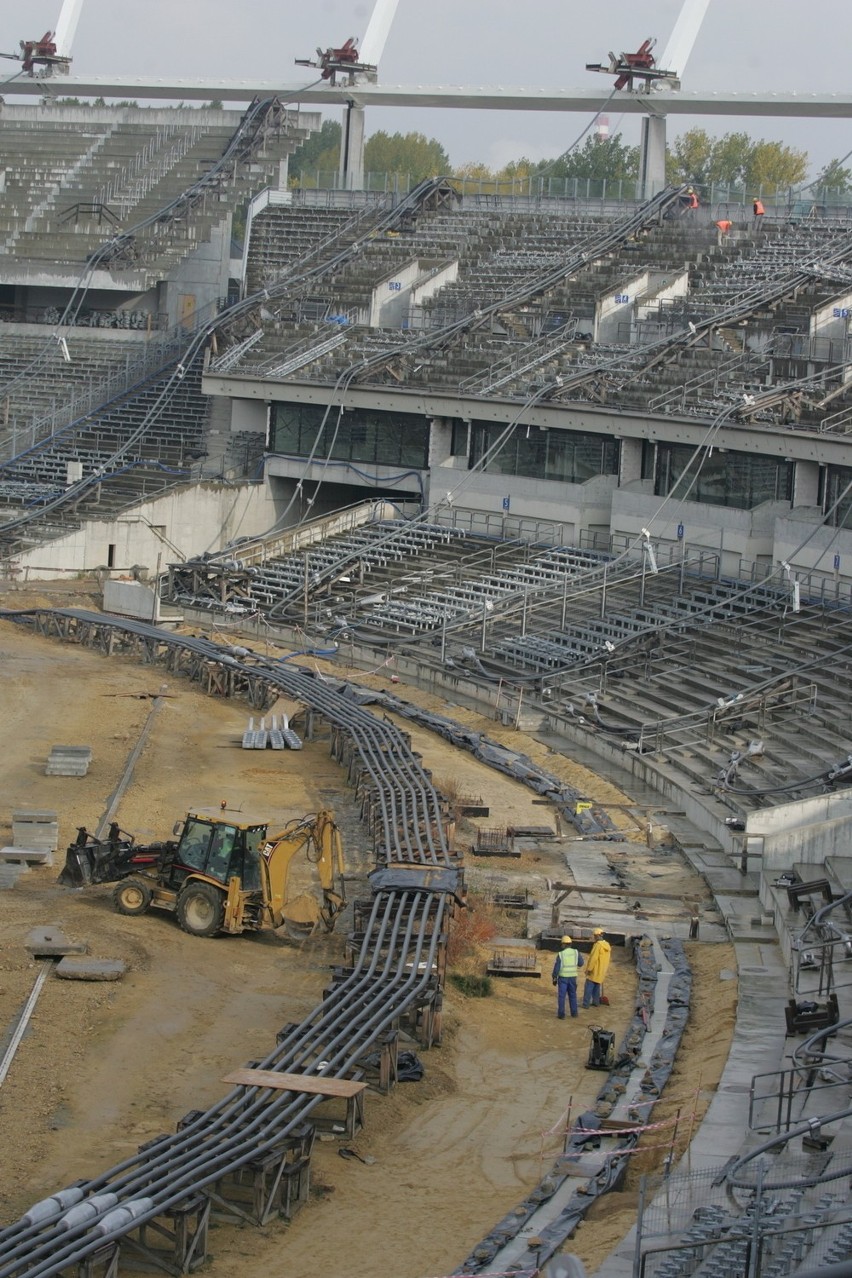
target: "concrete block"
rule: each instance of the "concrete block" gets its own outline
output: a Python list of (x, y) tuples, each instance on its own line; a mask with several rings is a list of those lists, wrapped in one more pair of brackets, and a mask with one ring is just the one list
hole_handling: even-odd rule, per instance
[(21, 865), (26, 866), (33, 864), (39, 864), (49, 866), (53, 865), (53, 851), (11, 846), (0, 847), (0, 863)]
[(12, 820), (13, 846), (17, 847), (50, 851), (56, 851), (58, 844), (58, 821), (56, 812), (28, 810), (13, 811)]
[(46, 765), (46, 775), (82, 776), (86, 775), (92, 756), (92, 748), (87, 746), (55, 745), (52, 749)]
[(27, 867), (17, 864), (0, 864), (0, 890), (9, 889), (13, 888), (21, 875), (29, 872)]
[(63, 979), (67, 979), (87, 981), (117, 981), (122, 977), (126, 969), (125, 962), (117, 960), (71, 957), (64, 957), (56, 967), (56, 975)]
[(86, 954), (88, 949), (87, 942), (72, 942), (58, 926), (48, 925), (32, 929), (26, 938), (25, 947), (34, 957), (60, 957), (66, 955)]

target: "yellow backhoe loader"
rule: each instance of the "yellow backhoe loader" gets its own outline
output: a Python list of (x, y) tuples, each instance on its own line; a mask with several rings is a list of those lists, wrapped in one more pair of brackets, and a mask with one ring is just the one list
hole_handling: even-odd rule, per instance
[[(113, 823), (105, 839), (97, 839), (82, 826), (74, 843), (68, 849), (59, 882), (76, 887), (108, 882), (117, 883), (112, 896), (116, 910), (126, 915), (138, 915), (154, 907), (174, 912), (183, 931), (201, 937), (284, 926), (300, 935), (310, 934), (321, 923), (331, 931), (336, 917), (345, 904), (343, 851), (340, 833), (331, 811), (325, 810), (290, 823), (282, 832), (269, 838), (267, 824), (238, 823), (226, 818), (189, 813), (175, 828), (176, 841), (140, 845)], [(288, 873), (295, 857), (303, 851), (316, 868), (323, 900), (311, 894), (288, 898)]]

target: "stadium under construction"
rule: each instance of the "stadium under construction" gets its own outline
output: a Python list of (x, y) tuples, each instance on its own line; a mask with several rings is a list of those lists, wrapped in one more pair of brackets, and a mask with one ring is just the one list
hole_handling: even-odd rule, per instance
[[(454, 847), (447, 803), (392, 715), (410, 718), (537, 791), (578, 837), (603, 844), (621, 837), (605, 813), (528, 761), (406, 701), (406, 684), (480, 710), (669, 803), (703, 836), (680, 850), (710, 889), (741, 968), (738, 1021), (727, 1069), (686, 1168), (677, 1168), (599, 1274), (782, 1276), (828, 1269), (852, 1255), (849, 989), (852, 984), (852, 859), (849, 855), (852, 508), (852, 205), (784, 195), (755, 217), (744, 192), (691, 207), (678, 186), (638, 199), (580, 182), (515, 194), (438, 176), (404, 191), (292, 188), (286, 160), (320, 123), (319, 115), (269, 98), (240, 111), (3, 105), (0, 115), (0, 381), (0, 575), (12, 585), (98, 577), (105, 611), (35, 608), (3, 616), (48, 635), (163, 666), (262, 712), (284, 693), (330, 724), (332, 750), (359, 797), (376, 862), (371, 899), (355, 915), (349, 955), (314, 1014), (284, 1029), (258, 1074), (130, 1160), (58, 1192), (0, 1230), (0, 1278), (110, 1277), (139, 1262), (182, 1274), (205, 1259), (211, 1204), (262, 1224), (291, 1214), (305, 1201), (314, 1107), (340, 1083), (369, 1080), (394, 1085), (400, 1025), (425, 1048), (440, 1042), (447, 931), (465, 896), (463, 857)], [(640, 1002), (598, 1110), (571, 1129), (560, 1165), (459, 1264), (458, 1273), (550, 1273), (593, 1200), (615, 1186), (671, 1071), (691, 999), (682, 934), (636, 940)], [(267, 637), (364, 671), (390, 661), (400, 687), (380, 695), (254, 653), (252, 641)], [(167, 620), (178, 613), (194, 627), (227, 620), (235, 644), (186, 635)], [(248, 1167), (257, 1190), (250, 1212), (233, 1190)]]

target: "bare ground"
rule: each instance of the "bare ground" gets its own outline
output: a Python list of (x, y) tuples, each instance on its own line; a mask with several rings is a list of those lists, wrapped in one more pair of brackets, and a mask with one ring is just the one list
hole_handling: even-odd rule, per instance
[[(269, 935), (203, 941), (184, 935), (168, 914), (129, 919), (113, 914), (108, 887), (75, 894), (55, 885), (56, 868), (34, 870), (0, 896), (0, 1036), (12, 1025), (38, 971), (22, 947), (26, 932), (36, 924), (59, 923), (98, 956), (124, 958), (129, 972), (118, 985), (48, 982), (0, 1095), (0, 1132), (5, 1155), (0, 1176), (0, 1219), (11, 1220), (31, 1203), (71, 1180), (103, 1170), (223, 1093), (222, 1074), (268, 1051), (278, 1027), (305, 1014), (319, 1001), (330, 965), (342, 957), (343, 935), (317, 938), (300, 950)], [(450, 1272), (482, 1235), (533, 1186), (559, 1149), (557, 1137), (542, 1138), (572, 1102), (585, 1108), (600, 1085), (600, 1076), (585, 1071), (588, 1024), (556, 1021), (547, 970), (542, 978), (497, 982), (493, 998), (470, 1000), (448, 990), (445, 1042), (425, 1055), (426, 1077), (421, 1084), (401, 1084), (389, 1098), (368, 1097), (367, 1126), (357, 1145), (377, 1159), (371, 1167), (339, 1159), (334, 1143), (317, 1143), (313, 1163), (313, 1202), (289, 1227), (213, 1230), (211, 1246), (220, 1278), (256, 1278), (279, 1269), (331, 1278), (363, 1278), (380, 1270), (404, 1278)], [(119, 823), (142, 839), (165, 836), (188, 807), (218, 807), (221, 800), (273, 825), (325, 805), (334, 806), (345, 833), (348, 868), (356, 876), (369, 869), (369, 851), (340, 772), (320, 739), (300, 753), (247, 753), (236, 748), (248, 717), (244, 706), (206, 698), (192, 686), (154, 670), (27, 635), (11, 623), (0, 622), (0, 707), (10, 743), (0, 760), (0, 840), (10, 842), (12, 808), (50, 808), (60, 814), (60, 845), (67, 845), (79, 824), (95, 825), (106, 808), (157, 693), (165, 694), (118, 814)], [(719, 982), (719, 969), (734, 966), (727, 946), (695, 946), (696, 1010), (671, 1089), (692, 1092), (700, 1069), (700, 1105), (706, 1106), (724, 1062), (732, 1029), (737, 982)], [(529, 792), (418, 730), (414, 742), (438, 777), (451, 775), (492, 805), (492, 824), (547, 819)], [(433, 705), (530, 754), (602, 802), (623, 802), (617, 790), (536, 743), (432, 699)], [(603, 1258), (633, 1220), (635, 1188), (630, 1185), (583, 1228), (574, 1245), (587, 1261)], [(86, 779), (45, 777), (44, 761), (56, 743), (92, 745), (94, 762)], [(632, 1012), (634, 977), (621, 955), (607, 987), (612, 1001), (604, 1023), (620, 1032)], [(683, 890), (701, 890), (682, 866)], [(302, 867), (296, 888), (309, 886), (308, 867)], [(641, 851), (630, 872), (641, 877)]]

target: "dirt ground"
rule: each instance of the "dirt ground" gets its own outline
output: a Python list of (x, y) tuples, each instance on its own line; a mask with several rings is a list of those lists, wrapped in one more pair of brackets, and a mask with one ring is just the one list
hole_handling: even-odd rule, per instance
[[(0, 1051), (39, 970), (22, 946), (32, 926), (57, 923), (95, 955), (126, 960), (125, 979), (107, 986), (49, 980), (0, 1094), (0, 1217), (4, 1222), (61, 1185), (105, 1169), (223, 1093), (222, 1074), (268, 1051), (278, 1027), (303, 1015), (319, 1002), (330, 966), (342, 958), (346, 916), (335, 933), (300, 948), (269, 935), (201, 940), (186, 936), (165, 913), (127, 919), (112, 912), (109, 887), (73, 893), (55, 884), (57, 868), (33, 870), (0, 895)], [(334, 1142), (317, 1142), (314, 1155), (312, 1203), (290, 1224), (257, 1229), (214, 1228), (210, 1246), (219, 1278), (254, 1278), (281, 1271), (332, 1278), (364, 1278), (379, 1271), (404, 1278), (450, 1273), (475, 1243), (534, 1185), (558, 1152), (558, 1137), (543, 1137), (572, 1104), (586, 1108), (602, 1078), (585, 1070), (589, 1022), (556, 1021), (546, 955), (541, 956), (542, 979), (497, 980), (491, 999), (467, 999), (448, 986), (443, 1045), (424, 1054), (425, 1080), (367, 1100), (367, 1125), (356, 1144), (377, 1159), (371, 1166), (339, 1159)], [(369, 849), (341, 773), (321, 737), (300, 752), (245, 753), (237, 747), (249, 714), (242, 705), (209, 699), (188, 683), (155, 670), (38, 638), (0, 620), (0, 707), (8, 744), (0, 760), (0, 841), (10, 843), (13, 808), (51, 809), (59, 814), (62, 849), (81, 823), (94, 828), (106, 809), (144, 725), (151, 718), (148, 740), (117, 811), (118, 823), (142, 840), (164, 836), (188, 808), (229, 806), (273, 826), (322, 806), (333, 806), (344, 833), (351, 898), (370, 865)], [(736, 981), (719, 981), (719, 970), (735, 966), (729, 946), (694, 945), (696, 1005), (670, 1092), (707, 1105), (727, 1054), (736, 1003)], [(550, 817), (527, 790), (417, 730), (413, 742), (437, 777), (452, 776), (491, 805), (490, 824), (541, 823)], [(601, 1261), (633, 1221), (636, 1185), (607, 1201), (571, 1244), (589, 1264)], [(529, 753), (603, 803), (624, 802), (616, 789), (521, 735), (462, 711), (454, 715)], [(635, 980), (624, 952), (617, 952), (607, 989), (613, 1005), (594, 1020), (621, 1033), (632, 1011)], [(86, 778), (46, 777), (43, 768), (52, 744), (90, 744), (94, 760)], [(309, 868), (301, 864), (292, 872), (295, 890), (310, 889)], [(642, 849), (630, 845), (631, 874), (642, 876)], [(687, 869), (678, 867), (684, 891), (700, 891)], [(31, 598), (18, 594), (3, 601), (25, 607)]]

